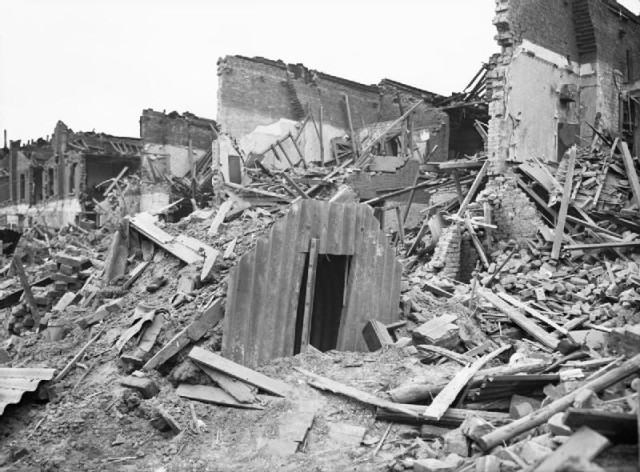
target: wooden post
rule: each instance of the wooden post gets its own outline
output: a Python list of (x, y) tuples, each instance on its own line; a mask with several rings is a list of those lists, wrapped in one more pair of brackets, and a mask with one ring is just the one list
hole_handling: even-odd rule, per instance
[(402, 222), (405, 223), (409, 213), (411, 205), (412, 205), (416, 191), (416, 186), (420, 176), (420, 172), (419, 169), (415, 176), (413, 181), (411, 193), (410, 192), (409, 198), (405, 207), (404, 213), (402, 218)]
[(25, 299), (29, 307), (35, 323), (35, 326), (38, 326), (40, 322), (41, 316), (34, 298), (29, 281), (22, 264), (19, 260), (15, 254), (12, 260), (13, 267), (16, 274), (19, 278), (24, 291)]
[(324, 167), (325, 162), (324, 157), (324, 150), (323, 131), (324, 109), (322, 105), (320, 106), (319, 117), (319, 131), (320, 153), (320, 158), (322, 166)]
[(305, 294), (305, 301), (301, 339), (300, 352), (304, 353), (306, 350), (310, 340), (310, 333), (311, 319), (313, 308), (316, 274), (316, 270), (318, 255), (318, 238), (312, 238), (310, 242), (309, 253), (309, 259), (307, 275), (307, 282)]
[(460, 205), (457, 215), (461, 219), (466, 212), (466, 208), (471, 201), (475, 193), (479, 187), (483, 179), (487, 172), (489, 164), (489, 160), (487, 160), (481, 169), (478, 173), (471, 187), (464, 200)]
[(398, 221), (398, 234), (401, 244), (404, 244), (404, 225), (403, 216), (399, 205), (395, 207), (396, 212), (396, 216)]
[(358, 156), (357, 139), (354, 133), (353, 125), (351, 115), (348, 97), (345, 93), (343, 95), (345, 103), (347, 118), (350, 132), (351, 140), (351, 145), (354, 159), (358, 159), (359, 155)]
[(294, 165), (283, 146), (281, 141), (278, 141), (277, 145), (283, 154), (284, 154), (285, 158), (289, 164), (289, 165), (293, 170), (294, 166)]
[(194, 203), (196, 202), (197, 186), (197, 173), (195, 160), (193, 154), (192, 139), (191, 130), (191, 126), (189, 121), (187, 121), (188, 137), (188, 155), (191, 172), (191, 187), (192, 199)]
[(562, 199), (555, 231), (553, 245), (551, 254), (551, 258), (555, 260), (559, 259), (561, 248), (568, 209), (570, 202), (571, 193), (574, 169), (577, 151), (575, 145), (571, 148)]
[(290, 137), (293, 144), (299, 156), (305, 170), (308, 169), (306, 161), (303, 154), (300, 149), (298, 145), (291, 132), (290, 132), (288, 136)]

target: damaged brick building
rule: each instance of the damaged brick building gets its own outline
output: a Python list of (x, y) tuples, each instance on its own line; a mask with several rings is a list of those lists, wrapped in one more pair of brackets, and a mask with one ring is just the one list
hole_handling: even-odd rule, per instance
[[(491, 58), (486, 86), (490, 117), (487, 144), (488, 163), (486, 170), (489, 181), (477, 200), (477, 211), (484, 204), (497, 228), (492, 234), (494, 241), (521, 240), (537, 233), (543, 224), (534, 202), (541, 200), (532, 188), (524, 187), (512, 171), (517, 167), (531, 174), (541, 174), (541, 161), (556, 170), (567, 150), (573, 145), (586, 146), (602, 138), (620, 138), (627, 141), (633, 153), (640, 149), (640, 117), (637, 98), (640, 76), (640, 18), (614, 0), (581, 0), (550, 2), (539, 0), (497, 0), (494, 22), (497, 31), (496, 39), (502, 50)], [(461, 260), (475, 262), (477, 254), (459, 225), (452, 225), (446, 231), (436, 250), (431, 267), (453, 277), (460, 277)], [(552, 193), (560, 190), (556, 185), (541, 189)]]
[(153, 211), (166, 206), (174, 196), (171, 182), (190, 173), (193, 166), (211, 153), (211, 144), (215, 136), (215, 121), (201, 118), (189, 113), (166, 113), (146, 109), (140, 119), (140, 138), (120, 137), (94, 132), (75, 132), (59, 120), (51, 137), (43, 138), (23, 144), (14, 140), (4, 152), (2, 167), (7, 181), (0, 192), (0, 198), (4, 205), (0, 211), (7, 225), (28, 226), (34, 223), (56, 228), (83, 220), (100, 224), (100, 215), (106, 211), (101, 205), (110, 179), (140, 173), (142, 179), (131, 181), (122, 191), (130, 212)]

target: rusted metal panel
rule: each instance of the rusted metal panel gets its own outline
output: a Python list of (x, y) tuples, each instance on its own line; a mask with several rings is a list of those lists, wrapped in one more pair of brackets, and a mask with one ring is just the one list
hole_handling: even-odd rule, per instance
[(9, 405), (19, 403), (26, 392), (35, 392), (42, 381), (49, 381), (54, 377), (55, 369), (39, 368), (0, 368), (0, 416), (4, 413), (5, 408)]
[[(259, 240), (255, 248), (241, 257), (236, 267), (230, 271), (224, 328), (223, 355), (241, 364), (255, 366), (276, 357), (293, 355), (298, 304), (306, 258), (311, 238), (317, 238), (319, 254), (352, 256), (350, 273), (346, 288), (346, 303), (343, 311), (337, 348), (347, 350), (366, 349), (360, 331), (368, 320), (373, 318), (385, 322), (392, 321), (396, 313), (400, 286), (395, 287), (395, 253), (388, 245), (371, 208), (366, 205), (322, 202), (314, 200), (302, 200), (293, 206), (283, 219), (275, 223), (267, 235)], [(397, 288), (398, 294), (388, 293)], [(394, 282), (394, 287), (385, 286)]]

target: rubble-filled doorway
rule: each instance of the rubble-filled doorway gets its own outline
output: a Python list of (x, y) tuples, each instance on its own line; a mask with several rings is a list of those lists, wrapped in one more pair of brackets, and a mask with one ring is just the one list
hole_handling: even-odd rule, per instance
[(311, 249), (306, 257), (298, 300), (294, 349), (294, 354), (301, 353), (304, 335), (307, 339), (309, 344), (321, 351), (328, 351), (337, 347), (339, 331), (347, 293), (346, 286), (348, 281), (351, 264), (351, 256), (342, 255), (318, 254)]

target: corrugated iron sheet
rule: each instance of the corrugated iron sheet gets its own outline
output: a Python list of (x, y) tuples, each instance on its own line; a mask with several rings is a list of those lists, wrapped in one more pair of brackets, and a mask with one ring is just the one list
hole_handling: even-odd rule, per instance
[(39, 368), (0, 368), (0, 415), (2, 415), (7, 405), (20, 403), (22, 397), (25, 392), (35, 392), (41, 381), (50, 381), (54, 375), (55, 369)]
[(337, 348), (343, 350), (367, 350), (361, 332), (368, 319), (376, 319), (386, 324), (396, 320), (400, 293), (401, 264), (396, 260), (394, 249), (388, 246), (387, 239), (368, 205), (333, 203), (311, 200), (302, 200), (291, 207), (287, 216), (274, 224), (269, 233), (259, 240), (255, 248), (241, 257), (229, 276), (222, 351), (224, 356), (246, 366), (255, 366), (273, 358), (293, 355), (297, 309), (306, 257), (312, 237), (318, 240), (319, 254), (342, 255), (352, 256), (349, 278), (346, 283), (346, 301), (342, 316)]

